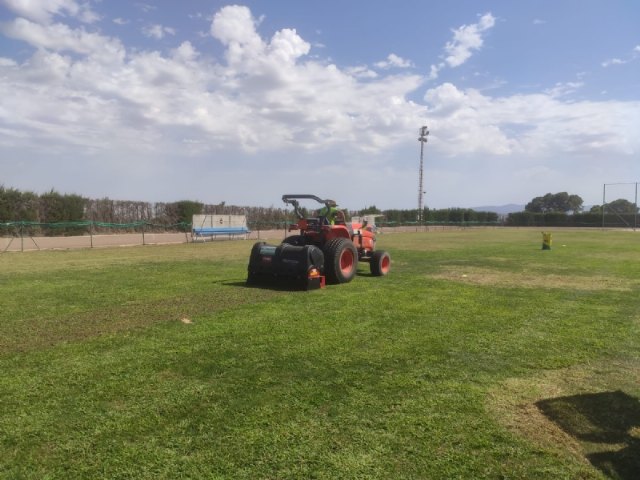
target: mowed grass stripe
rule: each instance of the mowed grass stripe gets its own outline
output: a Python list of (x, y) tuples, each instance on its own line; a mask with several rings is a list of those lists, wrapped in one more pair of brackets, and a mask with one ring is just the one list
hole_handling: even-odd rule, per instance
[[(238, 245), (224, 244), (218, 251), (198, 245), (187, 251), (181, 246), (174, 249), (192, 253), (197, 250), (205, 254), (198, 260), (185, 260), (164, 256), (166, 251), (175, 254), (170, 247), (148, 247), (157, 253), (152, 261), (148, 256), (140, 258), (139, 249), (119, 249), (130, 261), (129, 265), (112, 264), (112, 252), (96, 251), (98, 258), (103, 257), (104, 263), (96, 268), (92, 252), (64, 252), (50, 252), (45, 258), (38, 256), (37, 271), (49, 257), (55, 266), (51, 272), (35, 272), (22, 271), (2, 275), (3, 308), (0, 314), (0, 354), (23, 351), (55, 345), (61, 342), (82, 340), (95, 336), (144, 327), (157, 322), (180, 320), (202, 313), (236, 307), (246, 302), (261, 301), (275, 295), (274, 291), (262, 290), (249, 291), (241, 287), (246, 276), (246, 265), (238, 259), (223, 260), (237, 249)], [(63, 270), (57, 268), (61, 259), (71, 254), (76, 259)]]
[[(500, 385), (522, 385), (544, 372), (573, 370), (610, 359), (638, 357), (638, 307), (632, 292), (602, 289), (577, 290), (572, 287), (475, 283), (437, 277), (443, 269), (473, 263), (517, 273), (527, 268), (527, 262), (545, 262), (557, 253), (535, 251), (538, 232), (524, 242), (521, 231), (508, 243), (509, 232), (500, 233), (500, 242), (492, 245), (481, 232), (468, 231), (448, 238), (425, 235), (382, 235), (379, 245), (391, 251), (395, 266), (389, 278), (368, 277), (366, 267), (352, 283), (310, 293), (247, 289), (240, 285), (247, 259), (229, 260), (225, 279), (185, 285), (197, 291), (203, 303), (222, 294), (232, 295), (224, 308), (208, 307), (191, 315), (192, 324), (182, 324), (156, 290), (140, 288), (137, 302), (163, 319), (144, 325), (12, 352), (0, 359), (0, 476), (33, 478), (52, 477), (166, 478), (191, 477), (230, 478), (436, 478), (525, 477), (600, 478), (601, 474), (580, 456), (519, 431), (515, 420), (504, 425), (499, 417), (509, 410), (490, 407)], [(153, 267), (182, 279), (200, 263), (172, 258)], [(613, 375), (609, 383), (602, 379), (597, 388), (622, 389), (637, 398), (640, 392)], [(579, 270), (580, 254), (563, 258), (564, 268)], [(610, 277), (626, 267), (620, 265), (595, 275)], [(414, 245), (404, 251), (395, 244)], [(443, 239), (442, 252), (433, 246)], [(512, 393), (510, 399), (529, 401)], [(28, 325), (38, 319), (22, 317)]]

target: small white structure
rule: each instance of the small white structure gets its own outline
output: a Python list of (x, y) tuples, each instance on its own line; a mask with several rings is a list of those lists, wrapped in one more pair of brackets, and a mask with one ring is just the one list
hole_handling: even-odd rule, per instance
[(247, 220), (246, 215), (193, 215), (192, 222), (192, 241), (212, 239), (225, 236), (230, 239), (239, 238), (246, 239), (250, 231), (247, 226)]
[(381, 214), (370, 214), (362, 216), (353, 216), (351, 221), (353, 225), (355, 223), (362, 224), (366, 222), (367, 226), (371, 231), (381, 233), (375, 223), (375, 219), (379, 217), (385, 216)]

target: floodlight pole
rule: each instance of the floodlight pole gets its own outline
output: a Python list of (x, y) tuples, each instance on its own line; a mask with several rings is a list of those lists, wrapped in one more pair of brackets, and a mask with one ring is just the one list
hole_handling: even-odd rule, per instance
[(419, 129), (419, 135), (420, 135), (418, 139), (421, 144), (420, 157), (419, 180), (418, 203), (418, 222), (422, 225), (423, 217), (423, 197), (424, 193), (423, 186), (423, 163), (424, 145), (427, 141), (427, 137), (429, 134), (428, 127), (425, 125)]
[(603, 193), (602, 212), (602, 228), (604, 231), (605, 225), (605, 212), (606, 192), (606, 187), (607, 183), (603, 184)]
[(638, 182), (636, 182), (635, 185), (635, 202), (634, 221), (634, 230), (635, 232), (637, 227), (638, 207)]

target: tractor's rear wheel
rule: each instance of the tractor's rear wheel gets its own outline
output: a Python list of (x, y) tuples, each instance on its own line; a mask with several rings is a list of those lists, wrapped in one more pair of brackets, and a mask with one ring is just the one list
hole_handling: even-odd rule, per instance
[(357, 250), (353, 243), (349, 239), (341, 237), (332, 240), (327, 243), (324, 248), (325, 262), (325, 274), (328, 282), (336, 284), (350, 282), (357, 272), (358, 256)]
[(370, 262), (370, 271), (372, 275), (377, 276), (384, 276), (389, 273), (391, 261), (390, 256), (386, 251), (381, 250), (377, 250), (372, 253), (372, 256)]

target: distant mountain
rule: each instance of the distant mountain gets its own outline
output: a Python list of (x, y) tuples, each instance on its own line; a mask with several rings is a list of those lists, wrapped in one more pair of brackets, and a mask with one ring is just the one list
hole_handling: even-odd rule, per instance
[(471, 209), (475, 211), (494, 212), (500, 215), (505, 215), (511, 213), (519, 212), (524, 211), (525, 207), (524, 205), (510, 204), (499, 206), (487, 206), (471, 207)]

